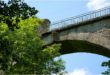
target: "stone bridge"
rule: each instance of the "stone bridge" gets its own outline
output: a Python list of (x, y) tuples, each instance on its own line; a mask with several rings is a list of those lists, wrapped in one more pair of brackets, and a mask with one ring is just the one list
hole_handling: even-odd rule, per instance
[(101, 9), (91, 12), (78, 16), (63, 20), (60, 21), (50, 25), (50, 28), (47, 32), (46, 28), (41, 28), (44, 30), (40, 30), (42, 35), (43, 36), (41, 36), (44, 41), (45, 41), (45, 45), (49, 45), (55, 43), (60, 43), (61, 45), (60, 53), (62, 54), (66, 54), (80, 52), (92, 53), (102, 55), (108, 57), (110, 57), (110, 7), (106, 7), (106, 8)]

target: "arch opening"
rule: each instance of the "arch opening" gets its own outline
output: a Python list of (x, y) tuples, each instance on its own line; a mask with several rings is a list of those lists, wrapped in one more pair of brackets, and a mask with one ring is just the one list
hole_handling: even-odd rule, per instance
[(58, 41), (53, 43), (57, 43), (61, 44), (61, 47), (60, 52), (63, 56), (65, 54), (76, 53), (80, 52), (87, 53), (91, 53), (100, 55), (110, 58), (110, 49), (103, 47), (103, 46), (88, 42), (89, 41), (79, 40), (66, 40), (62, 41)]

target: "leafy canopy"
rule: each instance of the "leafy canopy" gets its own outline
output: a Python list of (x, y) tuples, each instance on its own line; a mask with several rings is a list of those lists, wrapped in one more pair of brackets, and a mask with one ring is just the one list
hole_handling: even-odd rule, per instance
[[(2, 0), (0, 0), (0, 20), (1, 22), (5, 22), (11, 30), (14, 30), (14, 28), (19, 28), (18, 23), (20, 21), (19, 18), (26, 19), (30, 17), (34, 16), (39, 12), (34, 8), (36, 7), (31, 7), (27, 5), (24, 1), (25, 0), (8, 0), (8, 2), (7, 3)], [(12, 22), (15, 21), (14, 23)]]
[(102, 75), (110, 75), (110, 60), (107, 61), (102, 63), (102, 66), (107, 68), (108, 69), (104, 72), (102, 72)]
[(40, 19), (34, 16), (37, 12), (38, 11), (34, 8), (32, 8), (26, 4), (23, 0), (9, 0), (8, 3), (3, 2), (5, 1), (0, 0), (0, 37), (0, 72), (3, 71), (3, 73), (8, 74), (47, 74), (58, 73), (64, 70), (64, 66), (63, 63), (64, 63), (61, 59), (57, 60), (54, 60), (54, 57), (59, 56), (59, 48), (60, 48), (59, 44), (55, 44), (51, 46), (47, 46), (49, 47), (43, 49), (42, 46), (43, 48), (44, 43), (41, 39), (37, 34), (37, 27), (42, 24), (43, 20)]

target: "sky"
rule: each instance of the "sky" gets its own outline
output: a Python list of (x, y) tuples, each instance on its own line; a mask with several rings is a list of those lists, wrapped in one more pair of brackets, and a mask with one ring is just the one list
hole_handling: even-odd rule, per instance
[[(24, 0), (30, 5), (35, 7), (37, 7), (35, 8), (39, 10), (39, 14), (38, 12), (37, 17), (45, 19), (43, 18), (45, 18), (49, 19), (52, 23), (60, 20), (75, 16), (91, 11), (99, 9), (110, 5), (110, 0)], [(103, 67), (101, 67), (101, 63), (108, 60), (108, 58), (103, 56), (89, 53), (74, 53), (70, 54), (62, 55), (61, 57), (65, 62), (66, 70), (68, 71), (68, 75), (101, 75), (101, 72), (105, 71), (107, 69)]]

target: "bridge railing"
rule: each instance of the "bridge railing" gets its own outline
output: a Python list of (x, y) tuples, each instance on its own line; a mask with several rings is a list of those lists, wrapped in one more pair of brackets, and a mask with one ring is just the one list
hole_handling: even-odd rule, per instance
[(70, 26), (71, 25), (75, 25), (79, 23), (83, 22), (94, 19), (95, 18), (102, 17), (103, 16), (110, 15), (110, 6), (108, 7), (107, 7), (97, 10), (90, 12), (88, 12), (88, 13), (77, 16), (66, 19), (56, 22), (50, 25), (50, 30), (48, 31), (51, 31), (64, 28)]

